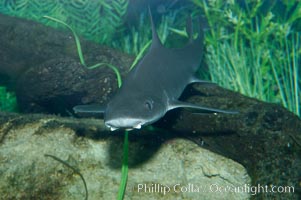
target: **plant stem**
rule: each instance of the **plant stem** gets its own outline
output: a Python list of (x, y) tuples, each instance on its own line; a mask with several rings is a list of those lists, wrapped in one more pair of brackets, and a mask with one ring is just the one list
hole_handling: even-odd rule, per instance
[(122, 170), (121, 175), (121, 180), (118, 193), (118, 200), (122, 200), (124, 197), (125, 192), (126, 188), (128, 173), (128, 131), (125, 131), (124, 143), (123, 150)]

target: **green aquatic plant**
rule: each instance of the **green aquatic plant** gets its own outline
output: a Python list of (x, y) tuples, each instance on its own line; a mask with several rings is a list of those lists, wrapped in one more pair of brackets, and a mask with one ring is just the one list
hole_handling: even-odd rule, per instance
[(50, 0), (7, 0), (3, 1), (0, 1), (0, 13), (24, 18), (33, 20), (58, 28), (57, 24), (47, 21), (42, 18), (45, 15), (52, 16), (65, 22), (72, 26), (74, 30), (82, 35), (87, 39), (92, 40), (98, 43), (104, 43), (109, 44), (112, 42), (114, 35), (120, 28), (123, 23), (123, 20), (127, 10), (129, 0), (99, 0), (95, 1), (85, 0), (56, 1)]
[(122, 200), (124, 197), (124, 193), (125, 195), (127, 181), (128, 175), (128, 147), (129, 143), (128, 138), (128, 131), (125, 131), (124, 141), (123, 152), (122, 169), (121, 176), (121, 180), (118, 193), (118, 200)]
[(43, 16), (43, 17), (59, 23), (67, 27), (72, 33), (74, 37), (76, 43), (77, 49), (77, 50), (81, 64), (85, 66), (86, 66), (86, 65), (83, 55), (81, 46), (79, 38), (74, 29), (70, 26), (64, 22), (60, 20), (53, 17), (47, 16)]
[(15, 93), (7, 91), (7, 90), (5, 86), (0, 86), (0, 111), (15, 112), (17, 111), (17, 102), (16, 98)]
[(111, 64), (107, 63), (98, 63), (92, 66), (88, 67), (88, 69), (94, 69), (100, 67), (108, 67), (113, 70), (116, 76), (117, 80), (118, 87), (121, 87), (122, 83), (122, 79), (119, 71), (117, 67)]
[[(291, 111), (295, 112), (299, 117), (301, 112), (300, 107), (300, 84), (299, 73), (298, 69), (301, 62), (300, 51), (300, 34), (295, 32), (290, 39), (285, 38), (283, 46), (285, 50), (285, 54), (277, 48), (275, 50), (275, 56), (279, 58), (276, 60), (270, 58), (270, 62), (277, 85), (279, 89), (279, 93), (281, 98), (282, 104)], [(281, 68), (277, 67), (281, 64)]]
[[(300, 116), (300, 84), (298, 67), (301, 63), (300, 56), (300, 48), (299, 35), (294, 28), (301, 16), (299, 11), (301, 7), (301, 2), (297, 1), (281, 2), (275, 2), (268, 4), (269, 2), (245, 0), (243, 5), (236, 1), (226, 1), (218, 0), (214, 1), (196, 0), (192, 0), (195, 5), (202, 9), (207, 19), (210, 28), (206, 34), (207, 51), (206, 58), (211, 78), (211, 80), (219, 84), (224, 87), (234, 90), (246, 95), (266, 101), (280, 103), (289, 110)], [(282, 9), (280, 12), (276, 9), (279, 3)]]
[(98, 63), (94, 65), (90, 66), (87, 66), (85, 62), (81, 47), (80, 40), (77, 34), (73, 28), (64, 22), (58, 19), (48, 16), (42, 16), (45, 18), (52, 20), (65, 26), (71, 31), (74, 37), (77, 48), (78, 55), (80, 60), (81, 64), (89, 69), (94, 69), (100, 67), (106, 66), (113, 70), (116, 75), (119, 88), (121, 86), (122, 82), (121, 76), (119, 71), (117, 67), (111, 64), (107, 63)]
[[(128, 31), (124, 32), (120, 32), (120, 36), (118, 40), (113, 41), (112, 45), (113, 47), (121, 50), (126, 53), (137, 56), (137, 61), (141, 58), (151, 43), (151, 27), (148, 16), (147, 18), (145, 14), (146, 13), (142, 13), (139, 19), (139, 23), (137, 27), (131, 27)], [(161, 18), (158, 28), (157, 27), (158, 34), (163, 44), (165, 43), (167, 39), (170, 34), (170, 30), (169, 29), (175, 22), (178, 11), (176, 10), (169, 13)], [(137, 63), (137, 62), (134, 62), (131, 68)]]

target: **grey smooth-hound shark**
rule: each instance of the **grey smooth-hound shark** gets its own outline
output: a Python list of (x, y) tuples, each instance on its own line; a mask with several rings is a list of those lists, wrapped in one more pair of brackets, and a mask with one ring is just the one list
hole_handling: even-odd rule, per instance
[(80, 105), (74, 107), (74, 113), (103, 113), (105, 125), (113, 131), (120, 128), (129, 130), (134, 129), (139, 129), (143, 126), (151, 124), (163, 117), (168, 111), (177, 108), (190, 108), (197, 109), (202, 112), (211, 113), (238, 113), (235, 111), (228, 111), (219, 109), (211, 108), (180, 101), (178, 100), (187, 85), (194, 83), (209, 83), (195, 77), (195, 73), (199, 66), (203, 57), (204, 37), (203, 30), (199, 29), (197, 38), (193, 40), (193, 32), (191, 18), (187, 21), (186, 30), (189, 40), (185, 47), (178, 49), (170, 49), (163, 46), (157, 34), (150, 11), (149, 12), (152, 30), (152, 43), (150, 49), (146, 54), (128, 74), (120, 88), (106, 106), (88, 105)]

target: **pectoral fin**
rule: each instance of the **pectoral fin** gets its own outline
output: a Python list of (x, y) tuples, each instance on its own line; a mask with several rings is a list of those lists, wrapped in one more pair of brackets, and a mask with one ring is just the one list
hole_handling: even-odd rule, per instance
[(199, 112), (204, 113), (220, 113), (233, 114), (237, 114), (240, 112), (231, 110), (225, 110), (213, 108), (205, 107), (197, 105), (190, 103), (178, 101), (172, 101), (169, 106), (169, 110), (171, 110), (177, 108), (182, 108), (197, 109)]
[(105, 111), (106, 107), (102, 105), (98, 105), (96, 104), (94, 105), (78, 105), (74, 107), (73, 108), (74, 113), (81, 115), (103, 115)]

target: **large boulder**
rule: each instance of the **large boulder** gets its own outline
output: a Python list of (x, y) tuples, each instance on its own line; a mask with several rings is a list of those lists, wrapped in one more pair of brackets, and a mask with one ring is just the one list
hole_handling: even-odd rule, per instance
[[(76, 119), (63, 119), (58, 117), (37, 115), (23, 119), (23, 124), (17, 123), (27, 116), (24, 115), (1, 124), (0, 134), (1, 138), (0, 151), (0, 183), (1, 199), (52, 199), (67, 199), (85, 199), (85, 191), (83, 182), (77, 172), (79, 171), (85, 179), (89, 194), (89, 199), (116, 199), (121, 176), (122, 137), (109, 136), (98, 131), (98, 135), (81, 136), (74, 130), (79, 130), (83, 123), (89, 123), (91, 131), (101, 130), (101, 120), (80, 121)], [(244, 167), (230, 159), (226, 158), (202, 148), (190, 141), (178, 138), (160, 140), (156, 137), (134, 135), (130, 135), (129, 174), (125, 199), (240, 199), (248, 199), (251, 195), (246, 192), (234, 192), (235, 188), (241, 190), (245, 185), (249, 186), (251, 181)], [(60, 159), (77, 170), (75, 171), (55, 159)], [(52, 155), (53, 157), (44, 155)]]

